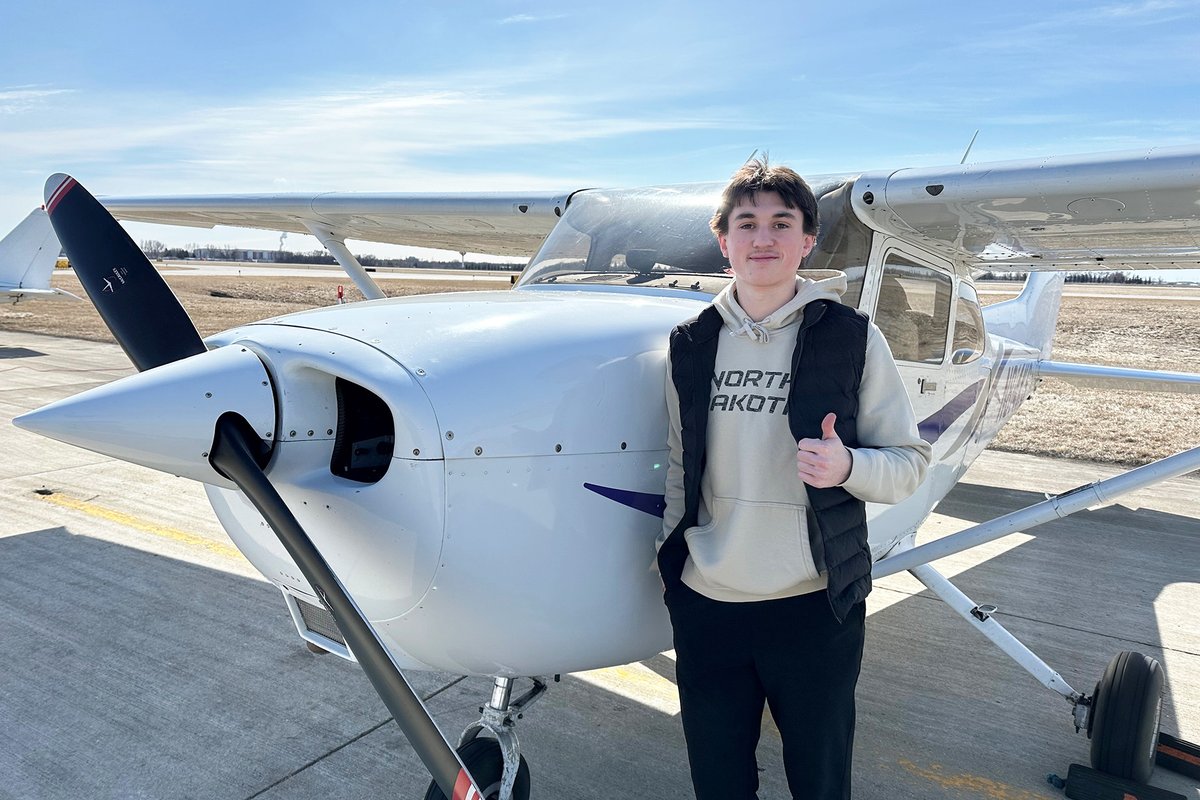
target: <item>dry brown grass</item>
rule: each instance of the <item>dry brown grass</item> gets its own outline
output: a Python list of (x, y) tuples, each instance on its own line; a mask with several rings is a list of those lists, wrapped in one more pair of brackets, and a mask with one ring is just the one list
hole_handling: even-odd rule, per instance
[[(1200, 396), (1195, 394), (1119, 391), (1080, 388), (1048, 377), (991, 444), (994, 449), (1127, 465), (1140, 465), (1200, 444)], [(1200, 373), (1200, 290), (1179, 288), (1144, 289), (1088, 287), (1089, 296), (1067, 296), (1062, 300), (1052, 355), (1055, 360), (1144, 369)], [(1197, 300), (1158, 299), (1191, 296)]]
[[(1197, 395), (1107, 391), (1077, 388), (1056, 379), (1047, 379), (992, 444), (995, 449), (1128, 465), (1141, 464), (1200, 444), (1200, 399)], [(1200, 296), (1200, 290), (1132, 290), (1116, 287), (1084, 297), (1064, 297), (1052, 356), (1057, 360), (1200, 373), (1200, 302), (1156, 297)], [(199, 277), (165, 272), (164, 276), (204, 336), (244, 323), (334, 302), (337, 284), (345, 284), (348, 301), (362, 298), (344, 278)], [(14, 330), (101, 341), (113, 340), (90, 303), (27, 302), (16, 306), (0, 306), (0, 330)], [(505, 287), (508, 283), (503, 277), (488, 285), (442, 280), (390, 280), (378, 282), (389, 295), (413, 294)], [(54, 285), (82, 295), (78, 281), (69, 273), (55, 275)], [(1139, 295), (1134, 299), (1112, 296), (1133, 292)], [(985, 294), (985, 302), (1000, 297)]]
[[(162, 274), (202, 335), (207, 336), (245, 323), (335, 303), (337, 285), (344, 285), (346, 302), (360, 301), (364, 297), (346, 278), (298, 277), (220, 277), (187, 275), (165, 269)], [(115, 342), (91, 302), (32, 301), (10, 306), (0, 306), (0, 330), (12, 330), (106, 342)], [(478, 283), (449, 280), (379, 280), (379, 285), (389, 296), (470, 290), (508, 288), (508, 276), (499, 276), (495, 282)], [(82, 297), (86, 295), (74, 273), (54, 274), (52, 285)]]

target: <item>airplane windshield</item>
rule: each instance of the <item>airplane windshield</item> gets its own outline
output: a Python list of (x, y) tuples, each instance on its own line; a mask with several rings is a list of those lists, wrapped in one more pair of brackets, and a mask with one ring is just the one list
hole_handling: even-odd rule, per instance
[(722, 185), (716, 184), (675, 187), (662, 187), (614, 191), (592, 190), (574, 194), (562, 218), (531, 263), (518, 285), (549, 283), (581, 285), (648, 285), (667, 288), (686, 288), (716, 294), (730, 278), (723, 272), (728, 266), (707, 223), (717, 204)]
[[(624, 285), (687, 290), (716, 295), (729, 281), (728, 266), (708, 225), (724, 184), (711, 183), (624, 190), (588, 190), (573, 195), (562, 217), (520, 279), (518, 286), (549, 284), (579, 286)], [(820, 240), (805, 268), (839, 268), (851, 275), (852, 290), (845, 302), (856, 304), (870, 244), (869, 230), (865, 236), (846, 235), (847, 226), (840, 221), (847, 207), (841, 190), (848, 184), (844, 178), (817, 180), (812, 185), (820, 200), (821, 240), (827, 231), (833, 232), (834, 253), (824, 251)], [(856, 283), (853, 272), (856, 267), (859, 275)]]

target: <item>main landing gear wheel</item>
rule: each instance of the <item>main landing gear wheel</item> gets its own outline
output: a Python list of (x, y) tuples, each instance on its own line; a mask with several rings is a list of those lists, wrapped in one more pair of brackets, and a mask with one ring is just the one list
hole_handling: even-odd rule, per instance
[[(499, 744), (495, 739), (479, 737), (471, 740), (457, 750), (459, 756), (467, 770), (476, 781), (486, 800), (497, 800), (499, 796), (503, 767), (503, 756)], [(525, 758), (521, 755), (511, 800), (528, 800), (530, 793), (530, 772)], [(425, 795), (425, 800), (448, 800), (444, 794), (432, 781)]]
[(1096, 770), (1141, 783), (1147, 782), (1154, 768), (1161, 712), (1164, 677), (1161, 667), (1155, 659), (1137, 652), (1123, 651), (1113, 658), (1096, 687), (1087, 731), (1091, 742), (1091, 763)]

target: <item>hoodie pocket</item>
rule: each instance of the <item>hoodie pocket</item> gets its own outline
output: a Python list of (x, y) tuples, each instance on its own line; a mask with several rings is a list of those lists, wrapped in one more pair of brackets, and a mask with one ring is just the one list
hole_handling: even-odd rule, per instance
[(712, 500), (712, 521), (705, 526), (689, 529), (685, 535), (693, 565), (707, 583), (750, 595), (771, 595), (818, 577), (807, 532), (807, 515), (805, 506), (781, 503), (755, 502), (717, 497)]

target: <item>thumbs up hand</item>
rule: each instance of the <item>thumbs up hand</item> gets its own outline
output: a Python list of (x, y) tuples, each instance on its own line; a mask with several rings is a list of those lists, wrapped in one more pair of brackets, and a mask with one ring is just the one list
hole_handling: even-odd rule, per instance
[(799, 477), (807, 484), (816, 488), (827, 488), (840, 485), (848, 479), (852, 464), (852, 458), (850, 452), (843, 444), (834, 429), (836, 418), (835, 413), (828, 413), (822, 421), (822, 438), (818, 439), (809, 438), (801, 439), (797, 444), (797, 461)]

